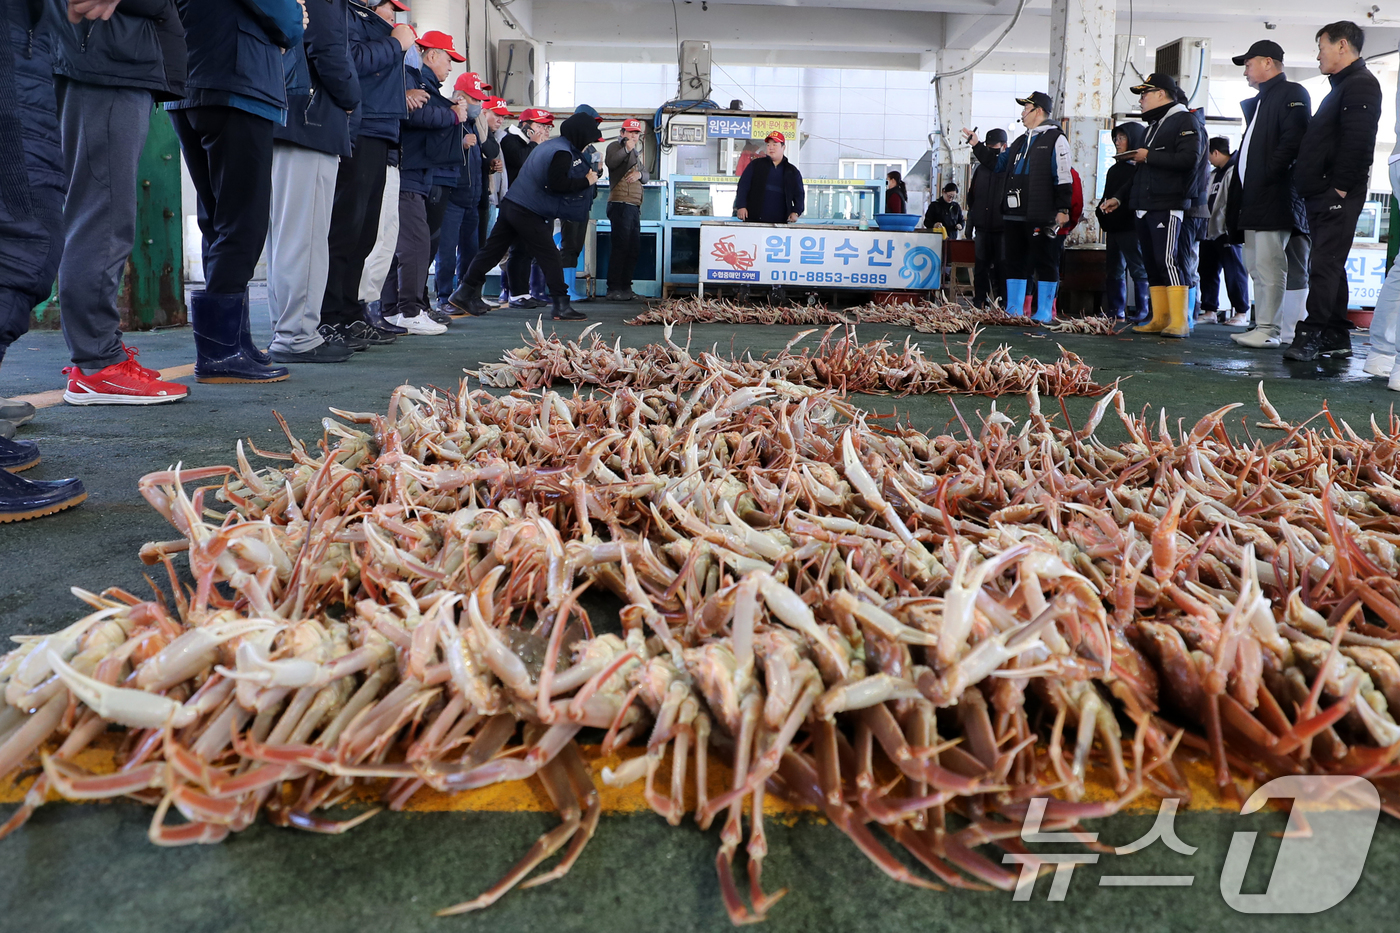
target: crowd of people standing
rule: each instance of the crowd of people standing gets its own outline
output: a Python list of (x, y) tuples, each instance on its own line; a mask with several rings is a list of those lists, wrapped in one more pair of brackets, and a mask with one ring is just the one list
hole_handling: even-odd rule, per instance
[[(441, 335), (452, 319), (490, 312), (480, 288), (489, 270), (506, 259), (501, 298), (516, 307), (549, 306), (554, 321), (585, 320), (571, 304), (570, 287), (604, 160), (592, 144), (602, 141), (598, 111), (582, 104), (553, 137), (554, 114), (527, 108), (507, 131), (510, 109), (474, 71), (445, 86), (454, 66), (466, 61), (450, 35), (394, 22), (409, 7), (401, 0), (1, 0), (4, 18), (0, 42), (0, 245), (0, 362), (58, 279), (61, 326), (72, 357), (63, 398), (73, 405), (152, 405), (180, 401), (191, 390), (142, 365), (122, 335), (117, 290), (136, 237), (137, 165), (156, 105), (168, 112), (196, 193), (204, 282), (188, 296), (197, 383), (247, 383), (286, 381), (294, 365), (344, 363), (358, 352), (412, 335)], [(35, 412), (29, 403), (0, 399), (0, 522), (32, 518), (74, 505), (86, 495), (80, 481), (29, 482), (15, 474), (39, 462), (38, 445), (11, 437)], [(608, 299), (632, 300), (629, 256), (636, 261), (643, 166), (640, 121), (630, 120), (609, 152), (614, 250)], [(249, 284), (264, 254), (274, 338), (265, 350), (253, 340), (249, 314)], [(429, 293), (429, 269), (436, 262), (436, 302)], [(552, 235), (556, 220), (563, 226), (562, 251)], [(532, 264), (542, 277), (532, 294)], [(492, 205), (500, 217), (487, 234)]]

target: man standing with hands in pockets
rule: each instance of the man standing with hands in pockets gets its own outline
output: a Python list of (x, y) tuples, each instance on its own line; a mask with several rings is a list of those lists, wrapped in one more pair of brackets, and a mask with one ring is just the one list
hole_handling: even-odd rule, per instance
[(607, 147), (604, 159), (610, 182), (607, 212), (611, 227), (611, 244), (606, 301), (630, 301), (637, 297), (632, 290), (633, 275), (640, 249), (640, 211), (643, 195), (643, 185), (649, 178), (645, 167), (641, 143), (642, 124), (640, 120), (629, 118), (623, 122), (620, 138)]

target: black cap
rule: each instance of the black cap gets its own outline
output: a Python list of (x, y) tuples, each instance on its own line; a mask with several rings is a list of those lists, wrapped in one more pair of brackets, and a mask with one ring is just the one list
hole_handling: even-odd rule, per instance
[(984, 142), (990, 146), (998, 143), (1007, 144), (1007, 134), (1005, 130), (1000, 128), (993, 128), (987, 132)]
[(1232, 62), (1237, 66), (1243, 66), (1248, 59), (1256, 57), (1268, 57), (1282, 64), (1284, 57), (1284, 52), (1279, 44), (1271, 40), (1260, 40), (1253, 43), (1245, 54), (1232, 57)]
[(1163, 73), (1152, 73), (1144, 82), (1131, 88), (1132, 93), (1140, 95), (1150, 90), (1157, 89), (1165, 91), (1175, 99), (1177, 88), (1176, 82), (1170, 75)]
[(1036, 91), (1031, 94), (1026, 98), (1017, 98), (1016, 102), (1023, 105), (1032, 105), (1040, 109), (1048, 115), (1052, 112), (1053, 102), (1050, 96), (1044, 92)]

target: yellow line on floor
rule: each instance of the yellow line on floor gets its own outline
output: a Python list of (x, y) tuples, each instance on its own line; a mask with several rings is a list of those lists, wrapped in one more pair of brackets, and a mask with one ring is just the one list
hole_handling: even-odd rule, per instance
[[(64, 389), (55, 389), (48, 391), (15, 397), (16, 401), (28, 402), (36, 407), (41, 409), (56, 406), (63, 401)], [(194, 364), (186, 364), (160, 370), (161, 380), (168, 381), (192, 375), (194, 371)]]
[[(456, 793), (441, 793), (425, 786), (418, 790), (404, 809), (414, 812), (550, 812), (554, 809), (538, 779), (514, 781)], [(622, 755), (604, 756), (598, 746), (582, 746), (581, 751), (598, 787), (604, 812), (625, 814), (649, 810), (642, 780), (623, 788), (608, 787), (601, 778), (604, 768), (616, 769), (623, 761), (644, 753), (643, 749), (627, 748)], [(1191, 789), (1191, 801), (1183, 810), (1238, 812), (1240, 804), (1223, 799), (1213, 785), (1214, 771), (1208, 762), (1186, 762), (1179, 766)], [(74, 763), (95, 774), (109, 774), (116, 770), (116, 744), (110, 739), (78, 755)], [(711, 758), (708, 770), (708, 793), (711, 799), (719, 797), (731, 786), (732, 772), (726, 765)], [(1103, 774), (1092, 774), (1083, 799), (1087, 802), (1112, 802), (1119, 795)], [(815, 810), (787, 802), (771, 794), (765, 796), (765, 813), (781, 819)], [(0, 788), (0, 804), (20, 803), (31, 782), (28, 778), (18, 784)], [(1146, 792), (1123, 808), (1123, 812), (1156, 813), (1160, 801)], [(659, 770), (653, 790), (667, 796), (670, 791), (670, 757)], [(364, 786), (356, 798), (365, 804), (377, 802), (384, 786)], [(695, 805), (693, 776), (687, 776), (686, 812), (693, 812)]]

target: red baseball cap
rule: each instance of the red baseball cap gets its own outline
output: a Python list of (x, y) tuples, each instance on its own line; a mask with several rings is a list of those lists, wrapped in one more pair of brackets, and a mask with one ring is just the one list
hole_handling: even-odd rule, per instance
[(456, 51), (452, 38), (443, 32), (435, 30), (431, 30), (424, 33), (418, 38), (417, 43), (424, 48), (431, 49), (437, 49), (445, 51), (452, 60), (460, 63), (465, 61), (465, 57)]
[(521, 113), (518, 119), (522, 122), (530, 122), (548, 125), (553, 125), (555, 119), (553, 114), (546, 110), (538, 108), (528, 108)]
[(492, 96), (483, 103), (483, 110), (496, 113), (498, 115), (505, 117), (510, 117), (510, 112), (507, 103), (503, 98)]
[(643, 125), (640, 120), (633, 118), (628, 118), (623, 121), (621, 128), (623, 132), (634, 131), (643, 131)]
[(372, 0), (374, 6), (378, 6), (385, 2), (387, 2), (393, 6), (396, 10), (403, 12), (409, 11), (409, 5), (400, 1), (402, 0)]
[(491, 85), (483, 83), (481, 77), (476, 72), (466, 72), (457, 78), (454, 85), (455, 90), (461, 92), (478, 101), (487, 101), (493, 98), (488, 92), (492, 90)]
[(777, 141), (785, 145), (786, 141), (785, 135), (781, 132), (776, 130), (769, 133), (765, 138), (765, 143), (769, 141)]

